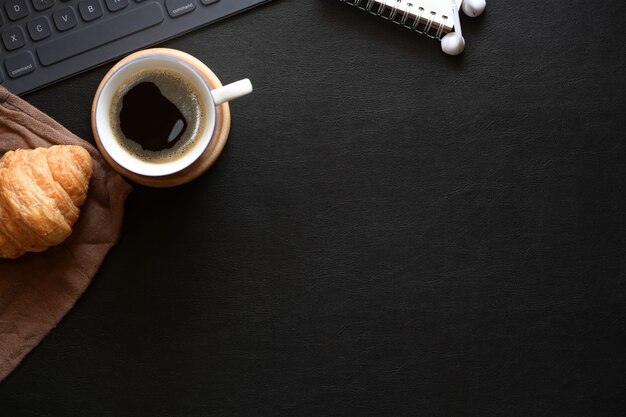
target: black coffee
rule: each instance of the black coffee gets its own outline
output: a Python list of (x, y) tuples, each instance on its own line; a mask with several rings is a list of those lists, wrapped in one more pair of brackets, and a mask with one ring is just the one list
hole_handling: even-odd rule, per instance
[(143, 150), (154, 151), (160, 151), (171, 148), (181, 139), (187, 128), (188, 123), (181, 111), (166, 97), (162, 94), (158, 86), (153, 82), (144, 81), (135, 85), (126, 92), (122, 99), (122, 105), (119, 117), (121, 130), (125, 137), (139, 144)]
[(156, 68), (141, 71), (135, 74), (121, 86), (114, 95), (110, 118), (114, 132), (120, 144), (139, 158), (153, 162), (166, 162), (180, 157), (193, 147), (203, 123), (203, 109), (197, 91), (189, 82), (170, 70)]

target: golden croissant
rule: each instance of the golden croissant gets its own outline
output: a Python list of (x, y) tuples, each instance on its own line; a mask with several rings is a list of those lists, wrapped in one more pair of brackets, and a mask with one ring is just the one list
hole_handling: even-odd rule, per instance
[(72, 233), (72, 227), (78, 218), (80, 208), (85, 201), (92, 172), (92, 160), (87, 150), (80, 146), (58, 145), (49, 148), (9, 151), (0, 160), (0, 258), (16, 258), (27, 252), (41, 252), (64, 241)]

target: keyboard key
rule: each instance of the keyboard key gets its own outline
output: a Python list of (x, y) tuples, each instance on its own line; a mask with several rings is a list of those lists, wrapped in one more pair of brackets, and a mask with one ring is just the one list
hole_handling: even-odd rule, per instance
[(72, 28), (76, 26), (77, 22), (77, 18), (74, 10), (70, 7), (64, 7), (54, 12), (53, 18), (55, 25), (59, 31), (65, 31)]
[(44, 16), (40, 16), (30, 21), (27, 26), (30, 36), (34, 41), (38, 41), (47, 38), (51, 33), (51, 29), (50, 24), (48, 18)]
[(102, 16), (102, 9), (98, 0), (86, 0), (79, 3), (79, 10), (82, 17), (84, 21), (88, 22), (96, 19)]
[(195, 0), (165, 0), (165, 5), (168, 12), (171, 17), (177, 17), (193, 11), (196, 7)]
[(25, 51), (15, 55), (11, 56), (5, 59), (5, 65), (8, 75), (12, 78), (17, 78), (32, 72), (35, 70), (36, 66), (34, 59), (30, 51)]
[(136, 7), (129, 11), (114, 15), (108, 19), (84, 26), (79, 30), (49, 41), (37, 47), (37, 54), (42, 64), (47, 66), (87, 51), (101, 45), (124, 37), (161, 23), (164, 19), (163, 13), (160, 5), (154, 1)]
[(2, 40), (7, 50), (10, 51), (17, 49), (25, 45), (25, 36), (23, 30), (18, 26), (14, 26), (7, 29), (2, 32)]
[(128, 0), (106, 0), (106, 4), (108, 9), (112, 12), (114, 12), (122, 9), (128, 6)]
[(27, 16), (29, 12), (25, 0), (8, 0), (5, 4), (5, 8), (9, 19), (15, 21)]
[(208, 5), (213, 4), (219, 1), (220, 0), (201, 0), (201, 3), (204, 5)]
[(51, 7), (55, 4), (55, 0), (32, 0), (33, 8), (34, 6), (35, 10), (40, 11), (47, 9)]

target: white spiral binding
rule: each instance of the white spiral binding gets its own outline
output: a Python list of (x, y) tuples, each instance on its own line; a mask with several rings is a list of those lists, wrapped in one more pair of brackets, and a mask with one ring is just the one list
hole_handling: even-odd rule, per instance
[[(384, 0), (379, 2), (375, 0), (338, 0), (340, 1), (395, 23), (414, 31), (432, 38), (440, 40), (443, 34), (445, 23), (449, 17), (441, 15), (442, 21), (436, 28), (434, 25), (436, 13), (432, 11), (428, 11), (421, 7), (417, 7), (410, 2), (405, 3), (408, 8), (398, 14), (400, 3), (406, 0)], [(378, 3), (378, 7), (373, 7)], [(420, 0), (411, 0), (418, 2)], [(415, 7), (415, 13), (412, 12)]]

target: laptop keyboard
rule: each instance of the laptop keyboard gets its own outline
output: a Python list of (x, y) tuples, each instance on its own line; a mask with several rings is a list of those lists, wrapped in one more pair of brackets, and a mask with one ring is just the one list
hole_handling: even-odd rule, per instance
[(107, 62), (114, 60), (132, 51), (147, 47), (248, 9), (270, 0), (0, 0), (0, 84), (16, 94), (23, 94)]

